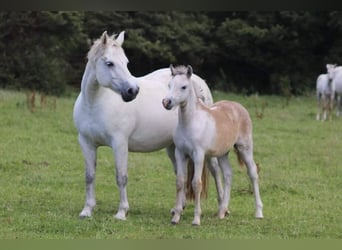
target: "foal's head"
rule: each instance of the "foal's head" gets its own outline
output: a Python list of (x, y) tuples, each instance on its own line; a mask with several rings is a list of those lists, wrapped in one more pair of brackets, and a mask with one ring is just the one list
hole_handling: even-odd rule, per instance
[(123, 100), (127, 102), (133, 100), (136, 96), (138, 94), (139, 88), (135, 81), (133, 77), (127, 68), (128, 60), (126, 56), (122, 47), (124, 40), (124, 30), (115, 39), (114, 35), (108, 36), (106, 30), (100, 38), (96, 40), (88, 53), (88, 60), (95, 65), (95, 70), (96, 78), (98, 82), (101, 86), (109, 88), (118, 93), (121, 94)]
[(191, 76), (193, 71), (191, 66), (190, 65), (186, 66), (181, 66), (173, 67), (173, 65), (170, 65), (171, 72), (172, 76), (172, 78), (169, 83), (169, 92), (166, 98), (164, 98), (162, 102), (164, 107), (169, 110), (178, 105), (181, 105), (186, 102), (190, 93), (191, 85)]

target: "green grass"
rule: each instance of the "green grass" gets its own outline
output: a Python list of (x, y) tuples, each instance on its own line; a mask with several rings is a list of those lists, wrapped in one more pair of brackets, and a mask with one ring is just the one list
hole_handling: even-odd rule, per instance
[[(110, 149), (104, 147), (99, 149), (96, 185), (97, 197), (97, 205), (91, 219), (79, 220), (78, 215), (83, 206), (85, 194), (83, 160), (77, 140), (77, 133), (72, 120), (72, 110), (76, 94), (57, 100), (57, 109), (50, 104), (43, 108), (37, 107), (33, 114), (26, 107), (26, 98), (24, 93), (0, 90), (0, 239), (85, 239), (220, 239), (342, 239), (342, 132), (342, 118), (336, 118), (331, 122), (319, 122), (315, 120), (316, 105), (314, 96), (292, 98), (288, 106), (285, 98), (272, 96), (241, 96), (214, 91), (215, 100), (226, 99), (239, 101), (250, 111), (254, 126), (255, 159), (261, 166), (260, 192), (264, 205), (264, 220), (254, 220), (254, 202), (253, 195), (245, 191), (251, 189), (245, 169), (237, 167), (235, 154), (230, 154), (234, 172), (230, 207), (231, 215), (221, 221), (214, 216), (217, 210), (216, 197), (212, 178), (210, 182), (209, 198), (201, 203), (203, 213), (200, 227), (191, 227), (193, 216), (193, 204), (189, 203), (179, 224), (175, 226), (170, 224), (171, 217), (169, 212), (175, 201), (175, 176), (164, 150), (148, 154), (131, 153), (129, 157), (129, 170), (128, 193), (130, 208), (127, 221), (119, 221), (113, 218), (119, 202), (118, 190), (115, 183), (113, 157)], [(267, 101), (262, 120), (257, 118), (255, 104), (259, 106)]]

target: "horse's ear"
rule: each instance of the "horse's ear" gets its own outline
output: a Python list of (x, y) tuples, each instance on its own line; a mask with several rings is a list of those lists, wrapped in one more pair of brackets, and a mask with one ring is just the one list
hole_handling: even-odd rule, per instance
[(170, 63), (170, 68), (172, 76), (175, 76), (175, 69), (173, 65), (171, 64)]
[(187, 67), (187, 77), (190, 78), (193, 72), (193, 70), (191, 66), (189, 64)]
[(107, 31), (104, 31), (101, 37), (101, 41), (103, 45), (104, 43), (104, 46), (107, 42), (108, 38)]
[(124, 41), (124, 37), (125, 31), (124, 31), (120, 32), (120, 33), (116, 39), (116, 41), (121, 47)]

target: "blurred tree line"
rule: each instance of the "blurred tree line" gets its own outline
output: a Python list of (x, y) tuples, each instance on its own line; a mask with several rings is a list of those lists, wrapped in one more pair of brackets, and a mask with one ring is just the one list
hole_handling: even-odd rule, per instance
[(126, 38), (123, 46), (130, 61), (129, 68), (133, 75), (140, 76), (162, 67), (167, 67), (171, 64), (191, 64), (195, 72), (207, 81), (211, 88), (244, 93), (283, 94), (289, 93), (298, 95), (315, 88), (315, 81), (318, 74), (325, 72), (325, 63), (342, 64), (342, 11), (308, 11), (236, 12), (184, 12), (178, 11), (144, 12), (140, 11), (116, 12), (24, 11), (26, 12), (0, 12), (0, 88), (30, 89), (57, 95), (65, 93), (67, 87), (79, 88), (86, 61), (86, 54), (92, 41), (100, 36), (105, 29), (111, 34), (126, 30)]

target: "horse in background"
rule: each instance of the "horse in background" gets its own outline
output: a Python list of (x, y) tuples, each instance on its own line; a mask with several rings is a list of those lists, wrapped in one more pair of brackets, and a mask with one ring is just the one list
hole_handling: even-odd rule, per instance
[(332, 81), (330, 80), (329, 79), (328, 74), (320, 74), (317, 79), (316, 84), (317, 109), (317, 111), (316, 120), (320, 120), (325, 121), (327, 118), (327, 111), (329, 116), (329, 120), (332, 120), (332, 113), (334, 104), (335, 88)]
[(258, 170), (253, 158), (252, 122), (248, 112), (241, 104), (229, 101), (221, 101), (209, 106), (196, 96), (194, 88), (193, 72), (191, 66), (179, 66), (175, 68), (171, 65), (172, 78), (169, 84), (169, 92), (162, 101), (164, 107), (169, 111), (179, 106), (178, 113), (178, 124), (173, 137), (176, 148), (175, 152), (177, 168), (176, 189), (177, 189), (175, 207), (172, 209), (173, 213), (172, 224), (178, 224), (182, 213), (184, 209), (183, 202), (183, 198), (185, 194), (186, 172), (186, 166), (188, 158), (192, 159), (194, 163), (194, 175), (192, 181), (192, 185), (195, 197), (195, 204), (193, 225), (200, 225), (201, 208), (200, 199), (202, 188), (201, 177), (205, 161), (209, 163), (212, 158), (217, 158), (223, 174), (224, 186), (223, 196), (219, 203), (218, 218), (224, 218), (228, 210), (231, 188), (232, 170), (228, 159), (228, 155), (231, 149), (235, 148), (239, 158), (245, 163), (250, 178), (253, 185), (254, 197), (255, 195), (256, 218), (263, 218), (263, 214), (262, 210), (263, 206), (259, 193), (258, 174)]
[(328, 64), (326, 65), (327, 69), (327, 72), (329, 80), (334, 88), (335, 93), (333, 98), (337, 99), (336, 100), (336, 115), (339, 116), (342, 114), (342, 66), (338, 66), (335, 64)]
[[(122, 47), (124, 40), (124, 30), (117, 36), (109, 36), (105, 31), (100, 38), (95, 41), (88, 53), (88, 59), (82, 79), (80, 93), (74, 105), (73, 117), (75, 125), (78, 131), (78, 138), (84, 158), (85, 168), (86, 197), (84, 207), (80, 214), (80, 218), (90, 217), (96, 204), (95, 193), (95, 178), (98, 146), (108, 146), (112, 148), (116, 167), (116, 181), (120, 195), (120, 202), (115, 218), (125, 221), (129, 206), (126, 187), (128, 179), (128, 152), (150, 152), (166, 148), (169, 157), (176, 171), (176, 165), (174, 153), (175, 148), (172, 137), (178, 121), (178, 110), (168, 111), (163, 108), (161, 101), (168, 91), (168, 84), (171, 79), (171, 74), (169, 68), (157, 70), (147, 75), (140, 77), (133, 77), (127, 68), (128, 60)], [(195, 95), (209, 105), (213, 103), (212, 95), (205, 81), (198, 76), (193, 75)], [(211, 169), (216, 181), (219, 172), (218, 161), (213, 159)], [(218, 181), (217, 186), (220, 198), (222, 193), (222, 184)]]

